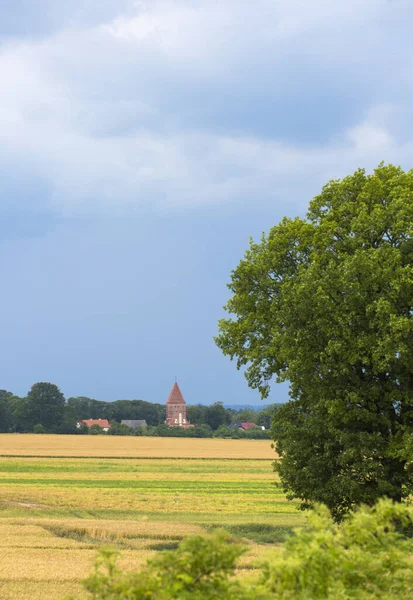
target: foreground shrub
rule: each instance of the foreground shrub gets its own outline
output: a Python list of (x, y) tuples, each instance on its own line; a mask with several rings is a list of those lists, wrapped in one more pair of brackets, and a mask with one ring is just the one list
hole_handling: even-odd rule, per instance
[(309, 527), (286, 540), (284, 553), (263, 566), (262, 582), (269, 593), (268, 598), (288, 600), (316, 600), (321, 599), (336, 600), (373, 600), (410, 598), (413, 591), (413, 566), (410, 555), (412, 551), (412, 540), (404, 533), (409, 533), (413, 520), (413, 509), (403, 504), (394, 504), (387, 500), (382, 500), (373, 508), (363, 508), (354, 513), (340, 525), (334, 523), (327, 508), (320, 506), (309, 515)]
[(259, 573), (247, 578), (234, 578), (237, 560), (244, 551), (243, 547), (234, 543), (228, 534), (220, 533), (210, 536), (197, 536), (186, 539), (176, 550), (162, 552), (140, 572), (123, 573), (116, 565), (116, 553), (109, 550), (102, 550), (93, 574), (85, 581), (85, 586), (95, 600), (241, 600), (253, 598), (259, 600), (396, 600), (413, 597), (413, 566), (411, 555), (413, 544), (410, 536), (413, 522), (413, 508), (383, 500), (372, 508), (364, 507), (351, 515), (340, 524), (334, 522), (327, 508), (320, 506), (309, 515), (308, 527), (287, 538), (284, 552), (277, 552), (261, 566)]
[(185, 539), (176, 550), (160, 552), (153, 560), (149, 560), (144, 571), (124, 573), (117, 567), (116, 560), (117, 553), (109, 549), (101, 550), (94, 572), (85, 582), (85, 586), (95, 600), (165, 600), (170, 599), (191, 600), (225, 600), (247, 598), (239, 582), (231, 576), (235, 573), (237, 559), (244, 551), (244, 547), (232, 543), (228, 534), (218, 533), (211, 536), (195, 536)]

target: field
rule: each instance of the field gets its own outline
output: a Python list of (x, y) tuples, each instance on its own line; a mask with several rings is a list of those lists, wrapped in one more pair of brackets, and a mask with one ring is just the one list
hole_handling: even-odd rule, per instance
[(189, 458), (266, 459), (273, 460), (274, 453), (268, 440), (247, 440), (203, 439), (169, 438), (144, 437), (88, 436), (16, 434), (0, 434), (0, 456), (71, 457), (148, 458)]
[(137, 568), (156, 552), (175, 547), (187, 534), (210, 531), (221, 526), (243, 538), (249, 550), (240, 563), (240, 571), (253, 568), (254, 560), (268, 549), (269, 545), (279, 545), (291, 529), (302, 524), (303, 517), (274, 484), (272, 465), (274, 455), (269, 442), (248, 440), (197, 440), (173, 438), (126, 438), (87, 436), (0, 435), (0, 564), (0, 600), (15, 600), (29, 597), (33, 600), (58, 600), (67, 593), (86, 598), (79, 581), (91, 570), (99, 545), (110, 543), (121, 549), (122, 563), (126, 568)]

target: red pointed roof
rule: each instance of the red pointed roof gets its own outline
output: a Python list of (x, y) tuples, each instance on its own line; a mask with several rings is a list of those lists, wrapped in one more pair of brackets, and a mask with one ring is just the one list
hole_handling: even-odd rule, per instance
[(167, 401), (167, 404), (186, 404), (177, 382), (175, 382), (172, 388)]

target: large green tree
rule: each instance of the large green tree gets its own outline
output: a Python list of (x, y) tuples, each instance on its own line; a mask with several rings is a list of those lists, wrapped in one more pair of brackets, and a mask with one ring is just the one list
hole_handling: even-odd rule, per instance
[(206, 416), (207, 408), (206, 406), (198, 405), (187, 406), (187, 418), (190, 422), (192, 424), (196, 425), (200, 425), (205, 424), (205, 420)]
[(205, 424), (209, 425), (213, 431), (217, 429), (222, 425), (227, 425), (230, 421), (230, 414), (226, 410), (221, 402), (216, 402), (206, 408), (205, 419)]
[(65, 399), (62, 393), (55, 384), (44, 382), (40, 382), (33, 385), (27, 396), (27, 400), (28, 408), (32, 422), (36, 425), (41, 424), (49, 431), (57, 431), (63, 425), (65, 413)]
[(329, 182), (311, 202), (306, 219), (284, 219), (257, 243), (251, 243), (244, 259), (233, 272), (229, 287), (233, 294), (226, 307), (231, 316), (221, 321), (217, 344), (225, 354), (237, 359), (238, 368), (245, 367), (248, 384), (266, 397), (272, 380), (289, 381), (291, 400), (274, 414), (273, 433), (280, 459), (275, 465), (289, 498), (300, 498), (305, 506), (315, 501), (324, 501), (338, 518), (360, 501), (372, 505), (380, 495), (399, 500), (412, 493), (413, 376), (413, 171), (406, 172), (394, 166), (381, 164), (370, 176), (361, 169), (346, 178)]

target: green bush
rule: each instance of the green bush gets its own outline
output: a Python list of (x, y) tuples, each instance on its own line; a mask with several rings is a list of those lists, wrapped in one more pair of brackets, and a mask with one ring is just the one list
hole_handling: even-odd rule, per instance
[(363, 507), (339, 524), (333, 522), (331, 515), (326, 507), (320, 505), (309, 515), (309, 527), (288, 538), (285, 543), (285, 552), (275, 560), (267, 562), (263, 567), (262, 584), (269, 593), (268, 598), (288, 600), (392, 600), (413, 597), (413, 567), (410, 555), (413, 549), (411, 538), (403, 535), (403, 531), (408, 531), (413, 523), (413, 509), (403, 504), (394, 504), (387, 500), (382, 500), (373, 508)]
[(410, 534), (413, 522), (413, 508), (404, 504), (395, 504), (383, 499), (374, 508), (363, 507), (339, 524), (334, 522), (327, 508), (319, 506), (309, 514), (308, 526), (286, 539), (284, 552), (278, 552), (261, 564), (259, 573), (238, 579), (234, 576), (237, 560), (245, 550), (227, 534), (221, 531), (209, 536), (196, 536), (185, 539), (175, 551), (164, 551), (148, 563), (143, 571), (124, 573), (116, 566), (116, 552), (106, 549), (101, 551), (94, 572), (85, 582), (85, 586), (94, 600), (246, 600), (252, 598), (256, 600), (400, 600), (413, 597), (413, 566), (411, 556), (413, 544)]
[(181, 543), (178, 549), (171, 551), (162, 551), (152, 560), (148, 562), (144, 571), (124, 573), (116, 566), (116, 552), (109, 549), (102, 549), (93, 573), (85, 582), (85, 586), (95, 600), (165, 600), (169, 599), (190, 600), (228, 600), (248, 598), (244, 593), (244, 587), (233, 577), (236, 567), (236, 560), (245, 551), (242, 547), (232, 543), (228, 534), (220, 532), (211, 536), (196, 536), (188, 538)]
[(106, 433), (101, 426), (97, 424), (93, 424), (89, 429), (88, 431), (89, 435), (105, 435)]
[(111, 427), (107, 433), (110, 435), (125, 436), (129, 436), (134, 434), (134, 430), (130, 427), (125, 424), (116, 422), (117, 421), (112, 421), (111, 423)]
[(36, 424), (33, 428), (33, 433), (38, 434), (43, 434), (47, 433), (47, 429), (41, 424)]

